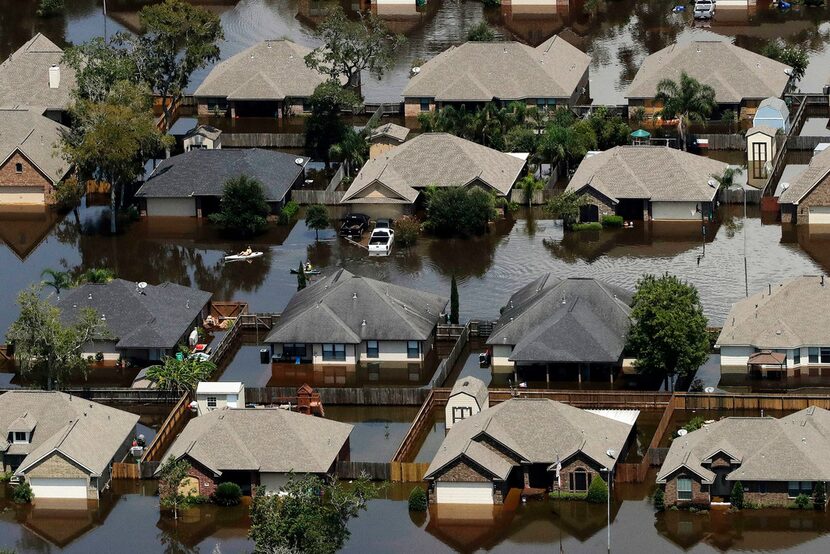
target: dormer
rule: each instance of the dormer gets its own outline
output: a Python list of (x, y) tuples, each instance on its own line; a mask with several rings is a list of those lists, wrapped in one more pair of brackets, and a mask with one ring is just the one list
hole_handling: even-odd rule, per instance
[(30, 444), (37, 422), (33, 416), (32, 416), (27, 412), (16, 419), (9, 425), (8, 432), (8, 442), (11, 444)]

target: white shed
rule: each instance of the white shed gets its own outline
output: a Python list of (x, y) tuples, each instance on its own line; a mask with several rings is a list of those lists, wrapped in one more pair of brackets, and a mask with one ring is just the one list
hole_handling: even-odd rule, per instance
[(214, 410), (229, 408), (245, 408), (245, 389), (242, 382), (200, 382), (197, 387), (196, 392), (197, 415), (201, 415)]
[(221, 137), (222, 131), (214, 127), (207, 125), (199, 125), (191, 130), (183, 137), (183, 147), (185, 152), (195, 149), (221, 149)]
[(468, 376), (460, 379), (455, 383), (448, 399), (445, 409), (445, 426), (448, 431), (456, 422), (476, 414), (489, 407), (489, 392), (486, 385), (482, 380), (475, 377)]
[(747, 162), (762, 163), (770, 162), (775, 159), (776, 149), (776, 143), (775, 138), (777, 130), (768, 126), (755, 126), (748, 130), (746, 134), (747, 148)]

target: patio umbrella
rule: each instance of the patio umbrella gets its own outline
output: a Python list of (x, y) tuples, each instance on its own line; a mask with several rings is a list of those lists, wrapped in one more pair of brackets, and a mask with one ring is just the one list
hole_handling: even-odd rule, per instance
[(651, 136), (649, 132), (643, 129), (639, 129), (633, 132), (632, 132), (630, 136), (634, 138), (641, 139), (646, 139), (651, 137), (649, 136)]

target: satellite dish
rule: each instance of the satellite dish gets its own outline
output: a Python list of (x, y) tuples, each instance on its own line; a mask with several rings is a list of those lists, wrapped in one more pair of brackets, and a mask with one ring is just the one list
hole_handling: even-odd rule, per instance
[(714, 387), (708, 386), (710, 387), (707, 387), (703, 390), (707, 393), (714, 393), (715, 389)]
[(606, 452), (606, 453), (610, 458), (614, 458), (616, 457), (616, 453), (615, 450), (609, 448)]
[(296, 165), (303, 165), (305, 160), (304, 159), (304, 158), (299, 157), (294, 160), (294, 161)]
[(682, 428), (677, 431), (677, 435), (681, 437), (687, 435), (688, 431), (685, 429)]
[(420, 73), (421, 69), (419, 66), (416, 66), (411, 68), (411, 73), (414, 75)]
[(146, 288), (147, 288), (148, 284), (147, 282), (142, 281), (137, 284), (137, 287), (142, 290)]

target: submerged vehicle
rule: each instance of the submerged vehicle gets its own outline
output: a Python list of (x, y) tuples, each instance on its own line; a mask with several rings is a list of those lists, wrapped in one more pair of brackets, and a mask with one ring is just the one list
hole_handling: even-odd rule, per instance
[(372, 232), (369, 241), (368, 247), (370, 255), (387, 255), (391, 250), (394, 239), (394, 231), (388, 228), (383, 227), (379, 228), (376, 227)]
[(714, 16), (715, 10), (715, 2), (710, 0), (698, 0), (695, 2), (694, 13), (694, 19), (710, 19)]
[(344, 218), (339, 232), (340, 236), (346, 237), (355, 240), (359, 240), (362, 236), (369, 226), (369, 217), (363, 214), (347, 214)]

